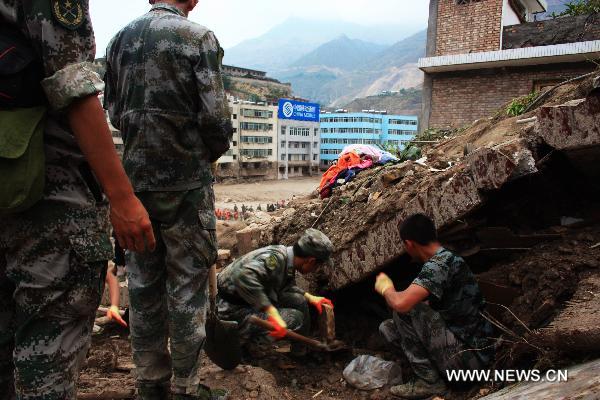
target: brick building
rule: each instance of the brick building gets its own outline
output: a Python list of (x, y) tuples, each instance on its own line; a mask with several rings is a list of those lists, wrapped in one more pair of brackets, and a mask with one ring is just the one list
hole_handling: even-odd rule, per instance
[(594, 70), (597, 66), (591, 60), (600, 60), (600, 16), (596, 14), (585, 16), (560, 18), (553, 20), (535, 21), (535, 15), (546, 11), (547, 6), (544, 0), (430, 0), (430, 11), (426, 57), (419, 60), (419, 68), (425, 72), (423, 99), (423, 127), (458, 127), (492, 115), (511, 100)]

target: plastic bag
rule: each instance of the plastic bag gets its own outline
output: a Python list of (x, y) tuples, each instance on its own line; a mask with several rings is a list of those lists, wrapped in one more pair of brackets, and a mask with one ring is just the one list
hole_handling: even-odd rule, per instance
[(369, 355), (360, 355), (349, 363), (343, 371), (343, 375), (346, 381), (354, 387), (363, 390), (372, 390), (380, 388), (387, 384), (396, 385), (402, 383), (402, 376), (400, 366), (392, 361), (388, 361)]

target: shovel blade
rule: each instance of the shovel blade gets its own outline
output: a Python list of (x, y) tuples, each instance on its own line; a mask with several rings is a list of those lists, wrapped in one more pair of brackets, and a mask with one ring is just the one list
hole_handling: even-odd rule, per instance
[(209, 316), (206, 325), (206, 340), (204, 349), (207, 355), (216, 365), (225, 370), (231, 370), (238, 366), (241, 361), (242, 355), (237, 322), (219, 320), (214, 314)]

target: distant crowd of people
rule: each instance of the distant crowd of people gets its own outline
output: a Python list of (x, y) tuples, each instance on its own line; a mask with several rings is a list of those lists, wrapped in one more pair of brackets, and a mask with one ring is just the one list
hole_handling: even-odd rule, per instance
[[(250, 213), (254, 213), (255, 210), (251, 204), (248, 208), (244, 203), (239, 209), (236, 203), (232, 209), (215, 209), (215, 215), (218, 220), (244, 220), (248, 218)], [(264, 209), (260, 204), (256, 207), (256, 211), (260, 211), (273, 212), (286, 207), (286, 204), (285, 200), (281, 200), (275, 203), (270, 203), (266, 205)]]

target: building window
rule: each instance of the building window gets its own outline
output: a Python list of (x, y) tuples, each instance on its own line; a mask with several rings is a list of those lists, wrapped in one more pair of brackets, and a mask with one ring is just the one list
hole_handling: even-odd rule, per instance
[(237, 119), (237, 114), (233, 114), (232, 117), (234, 120)]
[(286, 144), (285, 140), (284, 142), (283, 140), (281, 143), (281, 148), (285, 148)]
[(247, 122), (243, 122), (239, 125), (241, 130), (250, 131), (271, 131), (273, 128), (273, 124), (259, 123)]
[(236, 160), (237, 159), (237, 155), (234, 154), (233, 156), (233, 160)]
[(241, 108), (241, 115), (245, 117), (254, 118), (262, 118), (264, 119), (273, 118), (273, 112), (268, 110), (248, 109), (243, 108), (242, 110)]
[(318, 128), (314, 128), (314, 136), (317, 136), (319, 129)]
[(237, 141), (233, 141), (233, 146), (236, 147), (237, 145)]
[(316, 161), (317, 159), (317, 154), (313, 154), (313, 161)]
[(272, 149), (243, 149), (241, 150), (240, 151), (240, 155), (250, 158), (265, 158), (272, 155)]
[(281, 154), (281, 161), (285, 161), (285, 154)]
[(262, 136), (241, 136), (241, 139), (242, 143), (250, 143), (265, 144), (274, 142), (272, 137)]
[(308, 137), (310, 134), (310, 129), (308, 128), (301, 128), (294, 127), (290, 128), (290, 135), (295, 136), (303, 136)]

